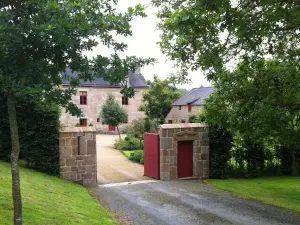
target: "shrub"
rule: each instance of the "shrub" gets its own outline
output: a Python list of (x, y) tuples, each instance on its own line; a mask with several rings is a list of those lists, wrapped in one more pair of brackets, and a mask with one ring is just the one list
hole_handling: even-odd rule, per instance
[(230, 171), (230, 167), (228, 162), (231, 157), (230, 151), (232, 147), (233, 138), (230, 132), (223, 128), (219, 127), (210, 127), (209, 137), (210, 141), (210, 176), (213, 178), (224, 178), (228, 176), (229, 176)]
[(138, 119), (133, 121), (130, 125), (125, 128), (125, 133), (126, 133), (128, 137), (132, 137), (139, 138), (143, 139), (144, 133), (147, 132), (156, 133), (159, 125), (159, 122), (156, 120), (150, 120), (147, 118), (145, 119)]
[[(29, 96), (22, 97), (24, 99), (18, 100), (17, 111), (18, 124), (20, 143), (20, 159), (25, 160), (29, 167), (45, 173), (54, 174), (59, 174), (59, 149), (58, 145), (59, 129), (59, 109), (55, 106), (46, 106), (39, 104)], [(1, 125), (0, 130), (1, 137), (0, 154), (0, 159), (7, 161), (11, 160), (10, 159), (11, 146), (9, 124), (6, 104), (1, 104), (0, 117), (0, 121)], [(6, 102), (5, 96), (0, 94), (0, 102)]]
[(115, 148), (119, 150), (134, 150), (143, 148), (143, 141), (139, 139), (131, 137), (127, 137), (123, 140), (120, 139), (115, 142)]
[(137, 150), (135, 151), (134, 151), (130, 154), (129, 159), (130, 160), (143, 164), (144, 164), (144, 151), (142, 150)]

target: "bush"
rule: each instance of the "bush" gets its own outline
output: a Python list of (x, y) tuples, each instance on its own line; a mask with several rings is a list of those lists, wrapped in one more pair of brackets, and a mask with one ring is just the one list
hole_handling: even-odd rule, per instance
[(145, 119), (138, 119), (133, 121), (130, 125), (125, 128), (125, 132), (129, 138), (130, 137), (131, 137), (143, 139), (144, 134), (145, 132), (156, 133), (158, 129), (159, 123), (157, 120), (150, 120), (147, 118)]
[(215, 178), (224, 178), (229, 176), (230, 172), (230, 167), (228, 162), (231, 157), (231, 155), (230, 151), (232, 147), (233, 138), (229, 131), (223, 128), (217, 127), (210, 127), (209, 137), (210, 141), (210, 177)]
[(143, 164), (144, 164), (144, 151), (142, 150), (137, 150), (135, 151), (134, 151), (130, 154), (129, 159), (136, 162)]
[[(25, 160), (30, 168), (36, 169), (36, 170), (50, 174), (59, 174), (59, 149), (58, 145), (59, 129), (59, 109), (55, 106), (44, 106), (37, 103), (31, 96), (27, 96), (22, 99), (18, 99), (17, 110), (18, 127), (19, 131), (20, 147), (20, 159)], [(6, 161), (10, 160), (11, 145), (10, 136), (9, 124), (7, 112), (7, 104), (1, 104), (0, 117), (0, 121), (1, 125), (0, 130), (1, 139), (0, 150), (0, 159)], [(6, 102), (6, 97), (4, 94), (0, 94), (0, 101), (4, 103)]]
[(119, 150), (134, 150), (143, 148), (143, 141), (139, 139), (131, 137), (127, 137), (123, 140), (119, 139), (120, 140), (116, 140), (115, 144), (115, 148)]

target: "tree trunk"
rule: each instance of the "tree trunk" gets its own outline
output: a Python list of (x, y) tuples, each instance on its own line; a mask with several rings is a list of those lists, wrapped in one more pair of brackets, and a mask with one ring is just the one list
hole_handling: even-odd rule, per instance
[(118, 133), (120, 141), (122, 139), (120, 133), (118, 126), (116, 126)]
[(11, 141), (12, 146), (11, 155), (11, 161), (12, 183), (12, 191), (14, 210), (14, 225), (22, 225), (22, 202), (20, 188), (20, 179), (18, 162), (20, 149), (19, 141), (18, 128), (16, 113), (16, 99), (13, 93), (9, 92), (8, 95), (7, 101), (8, 109), (8, 114), (10, 127)]

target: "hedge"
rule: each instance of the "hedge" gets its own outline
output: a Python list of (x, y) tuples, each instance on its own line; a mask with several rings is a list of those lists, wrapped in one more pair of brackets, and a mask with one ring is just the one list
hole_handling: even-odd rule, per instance
[[(299, 167), (300, 164), (300, 147), (292, 149), (291, 147), (281, 146), (269, 146), (265, 143), (259, 142), (243, 137), (233, 136), (230, 132), (223, 128), (214, 126), (216, 127), (210, 127), (209, 139), (210, 137), (210, 178), (217, 178), (240, 177), (246, 178), (249, 177), (257, 177), (267, 175), (292, 175), (292, 150), (295, 150), (295, 157)], [(298, 168), (298, 173), (299, 175), (300, 168)]]
[[(59, 108), (56, 106), (42, 106), (35, 101), (32, 97), (27, 96), (17, 100), (17, 115), (20, 144), (20, 159), (25, 160), (30, 168), (36, 169), (36, 170), (50, 174), (59, 174), (59, 150), (58, 146), (59, 128)], [(1, 125), (0, 130), (1, 139), (0, 150), (0, 159), (6, 161), (10, 161), (10, 156), (11, 146), (9, 124), (7, 110), (6, 98), (5, 94), (0, 94), (0, 101), (4, 103), (0, 107), (0, 121)]]

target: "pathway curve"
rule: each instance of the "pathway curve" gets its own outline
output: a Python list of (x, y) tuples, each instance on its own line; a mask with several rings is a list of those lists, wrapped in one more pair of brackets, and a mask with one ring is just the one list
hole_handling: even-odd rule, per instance
[(150, 180), (150, 178), (143, 176), (144, 172), (144, 166), (133, 162), (129, 160), (118, 150), (114, 149), (114, 144), (115, 140), (119, 138), (117, 135), (107, 135), (97, 134), (97, 176), (98, 184), (105, 184), (125, 182), (139, 181), (146, 180)]

